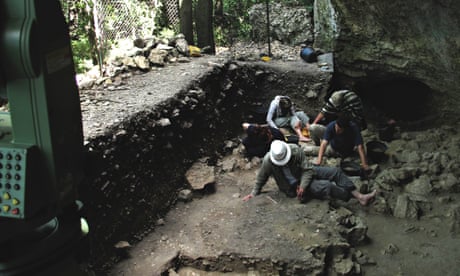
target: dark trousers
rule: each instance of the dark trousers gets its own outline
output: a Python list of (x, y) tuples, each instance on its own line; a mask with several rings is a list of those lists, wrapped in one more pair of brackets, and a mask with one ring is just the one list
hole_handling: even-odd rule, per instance
[(350, 178), (343, 173), (340, 169), (335, 167), (331, 167), (315, 166), (314, 169), (315, 171), (315, 175), (309, 186), (309, 193), (315, 197), (320, 199), (328, 197), (339, 199), (344, 201), (348, 201), (352, 196), (351, 192), (356, 188)]

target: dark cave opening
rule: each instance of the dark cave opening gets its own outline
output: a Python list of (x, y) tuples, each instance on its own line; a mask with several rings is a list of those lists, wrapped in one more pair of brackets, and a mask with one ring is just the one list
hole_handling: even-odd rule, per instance
[(423, 121), (433, 116), (433, 97), (432, 90), (428, 86), (421, 82), (414, 80), (402, 78), (395, 78), (382, 81), (358, 84), (356, 90), (360, 94), (365, 106), (368, 106), (367, 115), (369, 119), (379, 121), (390, 119), (409, 122)]

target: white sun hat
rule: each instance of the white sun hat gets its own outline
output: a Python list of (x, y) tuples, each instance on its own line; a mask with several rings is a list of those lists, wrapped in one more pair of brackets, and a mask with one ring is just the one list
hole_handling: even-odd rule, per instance
[(283, 166), (287, 164), (290, 159), (291, 155), (291, 149), (288, 144), (284, 142), (279, 140), (276, 140), (271, 143), (270, 152), (270, 158), (273, 163), (278, 166)]

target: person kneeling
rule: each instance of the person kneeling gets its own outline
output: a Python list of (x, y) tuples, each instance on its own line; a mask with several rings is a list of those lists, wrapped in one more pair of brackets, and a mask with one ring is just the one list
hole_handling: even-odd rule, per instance
[(270, 150), (264, 157), (261, 167), (257, 174), (256, 183), (251, 193), (245, 196), (242, 200), (246, 201), (259, 194), (270, 176), (273, 176), (280, 191), (284, 192), (289, 197), (297, 197), (301, 202), (305, 202), (308, 197), (323, 198), (329, 197), (347, 201), (353, 197), (356, 198), (361, 205), (365, 206), (377, 195), (375, 190), (368, 194), (363, 194), (358, 191), (351, 180), (339, 169), (335, 167), (314, 166), (308, 161), (306, 156), (298, 146), (294, 144), (288, 144), (282, 141), (276, 140), (271, 143)]

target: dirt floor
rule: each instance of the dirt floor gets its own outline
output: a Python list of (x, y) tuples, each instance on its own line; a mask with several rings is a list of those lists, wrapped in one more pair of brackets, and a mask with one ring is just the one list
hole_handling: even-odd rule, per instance
[[(460, 239), (452, 235), (448, 226), (445, 198), (450, 202), (460, 202), (460, 194), (438, 195), (433, 202), (430, 213), (418, 219), (399, 219), (378, 210), (378, 197), (383, 196), (380, 190), (376, 202), (364, 207), (355, 200), (346, 203), (330, 200), (311, 200), (304, 205), (280, 193), (272, 180), (265, 186), (262, 195), (243, 203), (242, 198), (252, 190), (259, 164), (256, 160), (246, 160), (236, 147), (233, 153), (224, 157), (215, 168), (215, 183), (213, 188), (194, 192), (191, 200), (178, 202), (165, 217), (156, 222), (155, 230), (137, 244), (121, 247), (122, 260), (111, 271), (110, 275), (158, 275), (167, 270), (166, 275), (357, 275), (361, 273), (368, 275), (460, 275)], [(159, 101), (171, 96), (189, 82), (194, 80), (211, 63), (219, 61), (219, 57), (204, 57), (195, 59), (190, 63), (173, 65), (144, 74), (130, 76), (117, 93), (100, 90), (90, 90), (82, 92), (82, 103), (85, 138), (93, 137), (103, 132), (105, 128), (120, 121), (133, 109), (143, 109), (138, 97), (132, 97), (133, 93), (147, 93), (145, 86), (153, 86)], [(352, 242), (355, 229), (366, 232), (356, 234), (358, 241)], [(299, 66), (297, 62), (287, 66)], [(365, 226), (355, 228), (359, 224)]]
[[(208, 274), (213, 270), (236, 273), (242, 267), (232, 264), (232, 259), (245, 264), (255, 263), (252, 271), (232, 275), (337, 275), (332, 272), (324, 272), (318, 252), (345, 242), (339, 234), (342, 230), (330, 218), (343, 211), (349, 210), (367, 224), (367, 238), (353, 249), (362, 254), (361, 271), (365, 275), (459, 275), (460, 259), (460, 240), (451, 236), (442, 204), (433, 207), (432, 214), (419, 220), (409, 219), (399, 219), (389, 215), (383, 215), (375, 210), (373, 204), (367, 207), (360, 206), (355, 199), (347, 203), (315, 199), (305, 204), (301, 204), (279, 192), (273, 181), (268, 182), (261, 195), (247, 202), (242, 202), (242, 197), (250, 192), (255, 181), (257, 165), (250, 169), (218, 174), (214, 194), (199, 195), (189, 202), (179, 202), (164, 219), (159, 227), (141, 242), (129, 250), (129, 257), (117, 265), (110, 275), (155, 275), (169, 266), (171, 261), (178, 256), (189, 259), (208, 259), (206, 266), (198, 265), (202, 270), (183, 269), (176, 271), (181, 275), (228, 275), (221, 273)], [(460, 198), (458, 194), (449, 199), (458, 202)], [(317, 268), (313, 270), (302, 270), (303, 266)], [(276, 269), (285, 271), (281, 274), (276, 273)], [(257, 268), (256, 262), (265, 263)], [(358, 275), (357, 271), (346, 275)], [(282, 262), (290, 262), (291, 267)], [(345, 251), (349, 250), (348, 246), (344, 246)], [(269, 265), (261, 260), (268, 260)], [(168, 275), (176, 275), (172, 272)]]

